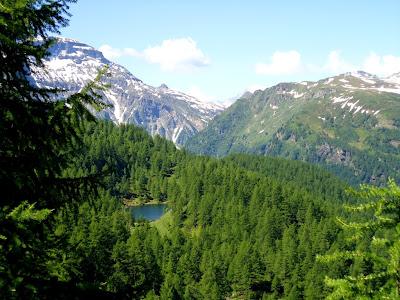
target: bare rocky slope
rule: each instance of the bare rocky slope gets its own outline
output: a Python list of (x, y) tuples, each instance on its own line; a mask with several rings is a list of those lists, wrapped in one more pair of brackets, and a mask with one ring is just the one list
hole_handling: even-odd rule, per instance
[(125, 68), (106, 59), (101, 52), (90, 46), (74, 40), (65, 38), (57, 38), (56, 43), (49, 49), (50, 55), (45, 62), (45, 70), (35, 70), (33, 77), (33, 82), (40, 87), (54, 87), (63, 88), (72, 92), (78, 91), (89, 81), (94, 79), (99, 69), (107, 65), (109, 66), (110, 77), (105, 79), (110, 85), (109, 89), (103, 93), (103, 101), (113, 106), (96, 113), (98, 117), (109, 119), (118, 124), (129, 123), (135, 124), (146, 129), (152, 135), (159, 135), (172, 141), (178, 146), (182, 145), (192, 136), (204, 128), (209, 121), (222, 111), (223, 107), (215, 104), (205, 103), (191, 96), (170, 89), (164, 84), (159, 87), (152, 87), (134, 76)]

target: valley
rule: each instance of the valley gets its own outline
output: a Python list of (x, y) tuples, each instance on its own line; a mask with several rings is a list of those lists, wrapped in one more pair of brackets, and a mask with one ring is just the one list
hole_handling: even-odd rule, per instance
[(400, 171), (400, 148), (399, 118), (400, 112), (400, 73), (383, 78), (361, 71), (345, 73), (314, 82), (304, 81), (297, 83), (281, 83), (263, 91), (247, 92), (229, 108), (203, 102), (195, 98), (170, 89), (165, 85), (155, 88), (147, 85), (130, 73), (127, 69), (108, 60), (96, 49), (80, 42), (65, 38), (58, 38), (56, 42), (50, 49), (50, 55), (45, 62), (46, 72), (38, 70), (32, 77), (35, 84), (40, 87), (61, 87), (72, 92), (78, 92), (89, 80), (93, 80), (97, 69), (109, 65), (109, 74), (106, 81), (110, 88), (101, 93), (105, 103), (111, 106), (98, 112), (91, 110), (98, 118), (111, 120), (116, 124), (135, 124), (146, 129), (152, 135), (159, 135), (172, 141), (180, 148), (184, 147), (194, 153), (210, 155), (220, 157), (232, 153), (249, 153), (278, 156), (320, 164), (328, 170), (344, 178), (353, 184), (363, 183), (383, 184), (391, 177), (395, 177)]
[[(0, 299), (95, 299), (200, 300), (291, 299), (400, 299), (400, 56), (372, 52), (362, 61), (363, 51), (374, 45), (391, 53), (397, 49), (393, 37), (398, 35), (398, 5), (389, 2), (358, 5), (346, 2), (345, 10), (338, 2), (290, 4), (257, 2), (251, 4), (215, 2), (187, 3), (116, 2), (111, 5), (70, 0), (0, 1), (0, 292)], [(218, 104), (226, 91), (243, 90), (248, 90), (229, 106)], [(339, 46), (351, 51), (351, 64), (336, 50), (331, 50), (323, 63), (321, 53)], [(164, 79), (198, 98), (160, 84)], [(157, 85), (152, 86), (134, 75), (139, 70)], [(305, 75), (323, 79), (303, 81)], [(83, 40), (61, 37), (67, 33)], [(103, 52), (82, 41), (90, 41)]]

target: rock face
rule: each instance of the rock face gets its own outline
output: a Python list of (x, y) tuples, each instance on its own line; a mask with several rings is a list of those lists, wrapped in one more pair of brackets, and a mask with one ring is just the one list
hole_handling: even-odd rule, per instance
[(113, 106), (96, 113), (98, 117), (111, 120), (118, 124), (128, 123), (135, 124), (146, 129), (152, 135), (159, 135), (172, 141), (178, 146), (183, 145), (187, 139), (203, 129), (209, 121), (222, 111), (223, 107), (215, 104), (205, 103), (191, 96), (170, 89), (164, 84), (157, 88), (146, 84), (132, 74), (125, 68), (106, 59), (101, 52), (92, 47), (74, 40), (63, 38), (57, 38), (57, 42), (49, 49), (50, 55), (45, 62), (45, 70), (36, 70), (32, 79), (33, 83), (41, 87), (58, 87), (73, 92), (79, 91), (87, 82), (94, 79), (99, 69), (108, 65), (110, 76), (104, 79), (111, 85), (109, 89), (103, 93), (103, 101)]
[(244, 152), (286, 157), (321, 164), (345, 178), (353, 177), (355, 183), (364, 182), (373, 182), (382, 183), (389, 177), (400, 179), (400, 102), (400, 73), (385, 78), (381, 78), (361, 71), (339, 75), (314, 82), (280, 83), (263, 91), (259, 90), (238, 100), (209, 123), (205, 129), (189, 140), (186, 146), (191, 152), (220, 156), (238, 152)]

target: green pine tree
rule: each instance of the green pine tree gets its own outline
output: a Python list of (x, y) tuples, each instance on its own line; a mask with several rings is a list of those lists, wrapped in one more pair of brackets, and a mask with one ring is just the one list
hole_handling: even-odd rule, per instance
[(0, 116), (0, 187), (1, 191), (0, 200), (0, 286), (3, 297), (16, 297), (29, 298), (36, 297), (46, 286), (50, 279), (54, 279), (63, 272), (56, 272), (50, 262), (55, 259), (62, 259), (62, 254), (57, 250), (59, 246), (50, 233), (51, 209), (59, 208), (66, 203), (72, 203), (92, 194), (97, 180), (92, 176), (84, 178), (67, 178), (62, 176), (63, 171), (80, 148), (82, 135), (85, 123), (95, 119), (85, 106), (90, 105), (95, 108), (103, 107), (96, 89), (104, 89), (99, 81), (105, 70), (101, 71), (98, 78), (94, 82), (90, 83), (79, 93), (71, 95), (64, 99), (57, 89), (45, 89), (32, 86), (30, 80), (34, 67), (42, 68), (48, 47), (54, 42), (48, 34), (57, 33), (59, 28), (67, 25), (69, 4), (75, 0), (6, 0), (0, 2), (0, 97), (1, 101)]
[(400, 187), (391, 179), (387, 187), (363, 186), (360, 191), (352, 191), (362, 202), (359, 204), (345, 207), (351, 214), (349, 220), (338, 219), (347, 237), (347, 248), (319, 257), (320, 261), (328, 263), (345, 261), (350, 267), (344, 276), (336, 278), (326, 277), (325, 283), (333, 290), (328, 299), (398, 299), (400, 295)]

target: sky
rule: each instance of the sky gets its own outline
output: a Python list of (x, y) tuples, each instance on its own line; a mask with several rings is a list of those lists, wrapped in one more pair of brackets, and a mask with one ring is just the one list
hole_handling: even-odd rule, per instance
[(165, 84), (172, 88), (189, 94), (207, 102), (227, 103), (247, 90), (263, 89), (278, 83), (320, 79), (350, 71), (363, 70), (383, 77), (400, 71), (400, 0), (369, 0), (299, 1), (293, 0), (267, 1), (202, 0), (196, 1), (81, 0), (70, 6), (70, 25), (60, 31), (62, 36), (75, 39), (101, 50), (107, 58), (126, 67), (131, 73), (146, 83), (155, 86)]

